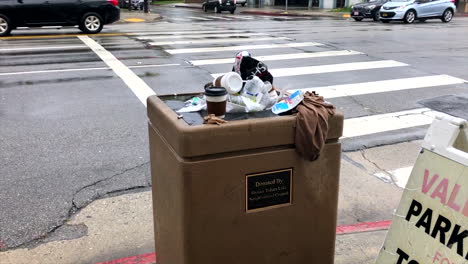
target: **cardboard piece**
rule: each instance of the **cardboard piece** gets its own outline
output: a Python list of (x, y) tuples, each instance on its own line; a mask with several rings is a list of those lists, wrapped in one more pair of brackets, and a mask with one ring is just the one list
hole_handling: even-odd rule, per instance
[(340, 113), (331, 118), (327, 142), (319, 159), (313, 162), (306, 161), (295, 152), (294, 145), (294, 129), (295, 117), (289, 116), (232, 121), (220, 126), (203, 125), (189, 126), (182, 120), (157, 97), (148, 98), (149, 131), (156, 249), (159, 264), (233, 264), (310, 263), (333, 264), (334, 254), (341, 147), (338, 138), (342, 135), (343, 117)]

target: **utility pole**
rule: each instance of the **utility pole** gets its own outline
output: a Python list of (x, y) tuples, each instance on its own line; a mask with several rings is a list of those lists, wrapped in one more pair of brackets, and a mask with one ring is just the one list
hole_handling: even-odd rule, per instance
[(285, 0), (285, 10), (287, 14), (288, 8), (288, 0)]

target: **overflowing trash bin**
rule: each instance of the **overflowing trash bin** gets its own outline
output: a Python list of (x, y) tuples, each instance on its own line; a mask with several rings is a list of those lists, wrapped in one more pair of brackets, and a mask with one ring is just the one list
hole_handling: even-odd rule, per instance
[[(286, 95), (276, 94), (277, 99), (267, 105), (251, 100), (264, 108), (257, 111), (245, 111), (251, 102), (240, 104), (242, 111), (228, 111), (230, 102), (227, 98), (235, 93), (241, 93), (247, 84), (243, 77), (241, 89), (235, 78), (229, 81), (225, 78), (224, 83), (234, 83), (233, 87), (221, 89), (222, 78), (214, 80), (212, 85), (207, 85), (204, 94), (194, 95), (183, 95), (153, 96), (148, 98), (149, 133), (156, 251), (158, 264), (222, 264), (322, 263), (333, 263), (334, 256), (341, 146), (339, 141), (343, 128), (343, 116), (322, 98), (312, 94), (295, 94), (303, 99), (298, 102), (290, 98), (296, 93)], [(262, 87), (268, 83), (260, 78)], [(273, 91), (269, 90), (262, 94), (267, 95)], [(292, 114), (293, 107), (297, 112)]]

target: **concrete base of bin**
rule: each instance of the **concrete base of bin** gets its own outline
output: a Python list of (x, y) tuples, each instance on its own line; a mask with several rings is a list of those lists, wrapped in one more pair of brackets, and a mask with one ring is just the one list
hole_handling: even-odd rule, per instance
[[(297, 155), (293, 145), (267, 147), (194, 157), (181, 157), (168, 142), (161, 131), (163, 127), (154, 126), (150, 119), (149, 130), (153, 192), (156, 251), (158, 255), (158, 264), (272, 264), (276, 263), (301, 264), (309, 263), (332, 264), (334, 260), (335, 235), (339, 178), (341, 145), (337, 139), (328, 140), (318, 161), (309, 162)], [(278, 208), (272, 207), (260, 211), (246, 212), (246, 175), (292, 168), (292, 203)], [(226, 140), (248, 140), (248, 138), (226, 138)]]

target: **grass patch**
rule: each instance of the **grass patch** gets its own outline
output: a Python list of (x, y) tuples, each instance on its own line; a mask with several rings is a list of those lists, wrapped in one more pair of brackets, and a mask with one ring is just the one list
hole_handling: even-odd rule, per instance
[(345, 7), (343, 8), (338, 8), (330, 10), (330, 12), (349, 12), (351, 11), (351, 7)]
[(184, 0), (155, 0), (157, 1), (152, 1), (151, 4), (154, 5), (162, 5), (175, 4), (184, 3)]

